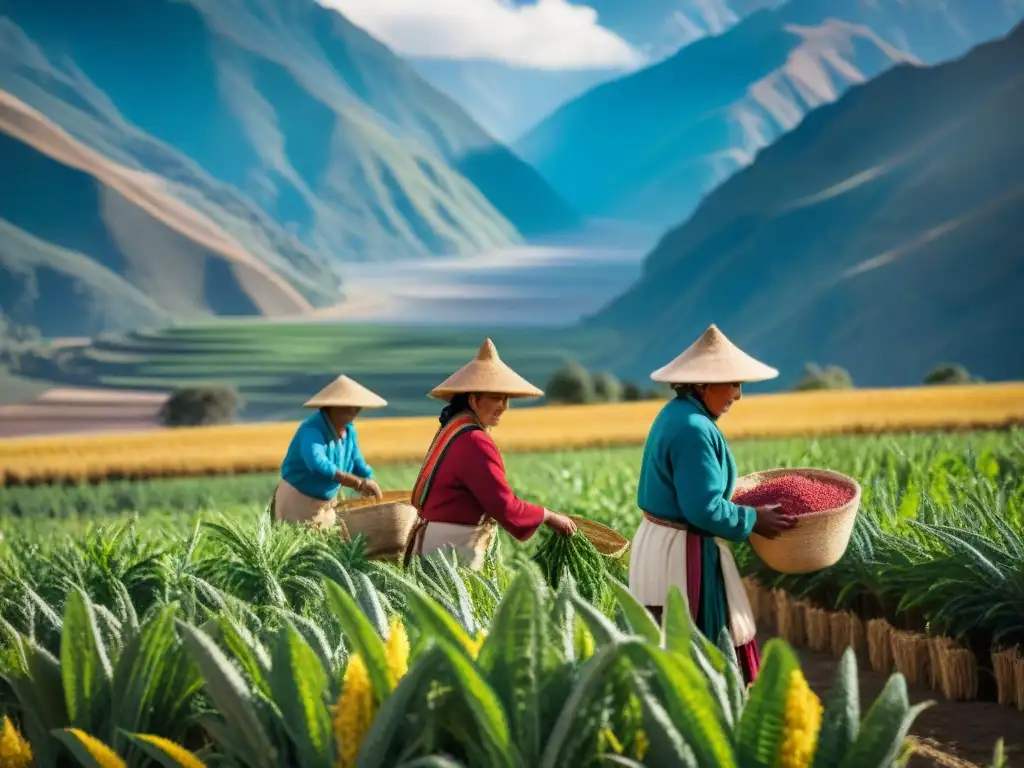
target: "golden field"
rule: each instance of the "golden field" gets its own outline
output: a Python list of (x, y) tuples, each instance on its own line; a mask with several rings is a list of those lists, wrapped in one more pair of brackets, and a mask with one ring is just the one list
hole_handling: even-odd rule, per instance
[[(0, 484), (43, 483), (276, 471), (297, 424), (293, 423), (267, 423), (235, 426), (184, 428), (128, 433), (34, 437), (0, 440)], [(720, 422), (730, 439), (941, 429), (995, 428), (1024, 423), (1024, 383), (747, 395)], [(493, 435), (502, 450), (518, 452), (620, 445), (641, 444), (663, 401), (511, 409)], [(420, 460), (436, 429), (435, 417), (369, 419), (356, 422), (366, 459), (375, 464)]]

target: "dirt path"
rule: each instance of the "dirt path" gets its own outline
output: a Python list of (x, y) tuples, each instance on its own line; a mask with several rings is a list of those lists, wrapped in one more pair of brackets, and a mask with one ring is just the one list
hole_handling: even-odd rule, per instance
[[(1024, 712), (987, 702), (949, 702), (939, 693), (916, 686), (908, 686), (911, 703), (930, 700), (935, 704), (918, 716), (910, 733), (917, 743), (917, 752), (908, 764), (913, 768), (940, 766), (947, 768), (990, 767), (996, 740), (1003, 737), (1008, 765), (1024, 767)], [(799, 649), (798, 653), (810, 686), (822, 698), (829, 692), (835, 678), (837, 661), (830, 655)], [(858, 662), (862, 711), (866, 710), (882, 690), (889, 676), (871, 671), (864, 659)]]

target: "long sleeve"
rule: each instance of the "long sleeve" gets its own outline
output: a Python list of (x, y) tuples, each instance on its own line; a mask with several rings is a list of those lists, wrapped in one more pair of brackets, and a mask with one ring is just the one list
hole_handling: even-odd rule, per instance
[(702, 429), (681, 429), (673, 436), (669, 448), (673, 479), (678, 505), (689, 522), (715, 536), (732, 541), (743, 541), (748, 537), (756, 520), (756, 511), (751, 507), (738, 505), (725, 498), (726, 478), (710, 434)]
[(311, 473), (332, 479), (340, 469), (328, 456), (327, 447), (320, 434), (309, 426), (303, 425), (299, 433), (300, 454), (306, 466)]
[(352, 474), (362, 478), (373, 478), (373, 470), (365, 460), (360, 447), (355, 426), (352, 424), (348, 424), (348, 439), (351, 440), (352, 447), (351, 451), (352, 467)]
[(459, 447), (458, 455), (447, 458), (460, 461), (458, 473), (461, 480), (476, 498), (483, 509), (517, 540), (524, 541), (530, 539), (543, 522), (545, 511), (543, 507), (523, 501), (514, 494), (507, 481), (505, 469), (500, 453), (490, 437), (482, 431), (474, 431), (461, 436), (452, 447)]

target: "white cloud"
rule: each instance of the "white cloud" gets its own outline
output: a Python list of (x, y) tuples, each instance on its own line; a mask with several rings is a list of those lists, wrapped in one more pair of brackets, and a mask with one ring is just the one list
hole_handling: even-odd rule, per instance
[(642, 65), (642, 56), (616, 34), (600, 25), (596, 11), (588, 6), (570, 4), (567, 0), (537, 0), (536, 4), (515, 6), (508, 0), (318, 0), (323, 6), (333, 8), (405, 57), (463, 59), (486, 59), (524, 67), (544, 69), (630, 69)]

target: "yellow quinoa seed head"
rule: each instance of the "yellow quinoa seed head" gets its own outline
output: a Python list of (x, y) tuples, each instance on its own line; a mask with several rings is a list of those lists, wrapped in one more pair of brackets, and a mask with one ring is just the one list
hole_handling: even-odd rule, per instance
[(180, 745), (163, 737), (149, 734), (136, 734), (136, 738), (155, 747), (174, 760), (182, 768), (206, 768), (205, 764), (191, 752)]
[(7, 716), (4, 716), (0, 730), (0, 768), (27, 768), (31, 766), (33, 757), (30, 744), (22, 735)]
[(101, 741), (79, 729), (69, 727), (66, 732), (71, 733), (82, 745), (101, 768), (127, 768), (126, 762), (121, 758), (109, 747)]
[(335, 708), (333, 726), (338, 755), (334, 768), (350, 768), (354, 766), (363, 741), (376, 713), (376, 706), (367, 668), (360, 654), (353, 654), (350, 658), (344, 675), (342, 691)]
[(391, 622), (388, 641), (385, 648), (388, 667), (395, 685), (408, 671), (408, 664), (410, 652), (409, 640), (403, 623), (398, 617), (394, 617)]
[(783, 739), (780, 744), (777, 765), (781, 768), (806, 768), (812, 764), (823, 712), (823, 708), (820, 701), (810, 688), (800, 669), (796, 669), (790, 674), (785, 703)]
[(643, 760), (649, 747), (649, 743), (645, 731), (641, 730), (636, 735), (635, 742), (636, 760)]

